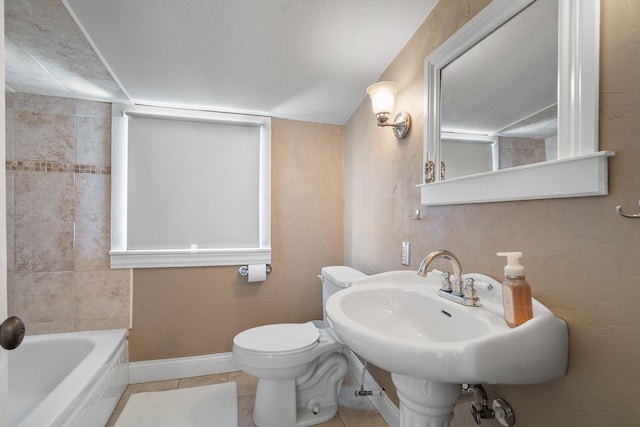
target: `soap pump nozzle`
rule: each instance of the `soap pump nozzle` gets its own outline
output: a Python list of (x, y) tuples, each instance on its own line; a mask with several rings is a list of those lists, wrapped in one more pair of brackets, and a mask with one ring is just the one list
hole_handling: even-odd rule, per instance
[(497, 255), (507, 257), (507, 264), (504, 269), (505, 277), (514, 278), (525, 277), (525, 272), (524, 267), (520, 264), (519, 259), (523, 256), (523, 252), (498, 252)]

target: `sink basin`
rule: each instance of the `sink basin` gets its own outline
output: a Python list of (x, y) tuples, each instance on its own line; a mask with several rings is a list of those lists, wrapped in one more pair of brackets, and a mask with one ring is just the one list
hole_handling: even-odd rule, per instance
[(525, 384), (544, 382), (562, 377), (566, 371), (568, 355), (568, 336), (566, 323), (537, 301), (533, 301), (534, 317), (522, 325), (512, 329), (507, 326), (503, 317), (501, 284), (488, 276), (473, 273), (463, 276), (474, 278), (478, 295), (482, 303), (481, 307), (467, 307), (437, 296), (441, 278), (437, 272), (430, 272), (425, 279), (412, 271), (398, 271), (379, 274), (359, 280), (349, 289), (336, 293), (329, 298), (326, 308), (329, 323), (338, 337), (355, 352), (377, 366), (395, 374), (441, 383), (464, 384), (484, 383)]

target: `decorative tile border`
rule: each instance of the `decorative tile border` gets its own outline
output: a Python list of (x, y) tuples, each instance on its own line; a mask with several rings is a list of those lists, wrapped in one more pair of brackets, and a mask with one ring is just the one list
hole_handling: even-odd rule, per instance
[(31, 161), (27, 160), (13, 161), (8, 160), (6, 163), (6, 171), (20, 171), (43, 172), (53, 172), (89, 174), (111, 175), (111, 167), (109, 166), (86, 165), (82, 164), (64, 163), (41, 161)]

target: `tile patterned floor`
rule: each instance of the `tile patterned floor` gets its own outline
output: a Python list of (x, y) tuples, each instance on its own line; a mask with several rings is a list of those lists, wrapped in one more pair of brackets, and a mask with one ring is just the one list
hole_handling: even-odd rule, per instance
[[(128, 386), (105, 427), (113, 427), (128, 399), (132, 394), (141, 392), (171, 390), (171, 389), (201, 386), (235, 381), (237, 385), (238, 399), (238, 427), (254, 427), (252, 420), (252, 414), (257, 382), (255, 378), (242, 372), (225, 373), (205, 376), (147, 383), (133, 384)], [(347, 374), (338, 399), (339, 406), (338, 415), (330, 421), (317, 425), (319, 427), (388, 427), (367, 397), (355, 397), (353, 392), (360, 387), (356, 380)]]

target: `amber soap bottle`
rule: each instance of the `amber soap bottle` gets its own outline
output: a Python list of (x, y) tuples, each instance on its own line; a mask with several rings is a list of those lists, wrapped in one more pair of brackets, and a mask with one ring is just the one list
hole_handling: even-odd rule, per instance
[(502, 284), (502, 289), (504, 313), (504, 317), (508, 326), (512, 328), (516, 327), (524, 323), (533, 317), (531, 288), (525, 278), (524, 266), (520, 265), (519, 260), (523, 254), (520, 252), (498, 252), (497, 256), (507, 256), (507, 264), (504, 269), (505, 278)]

